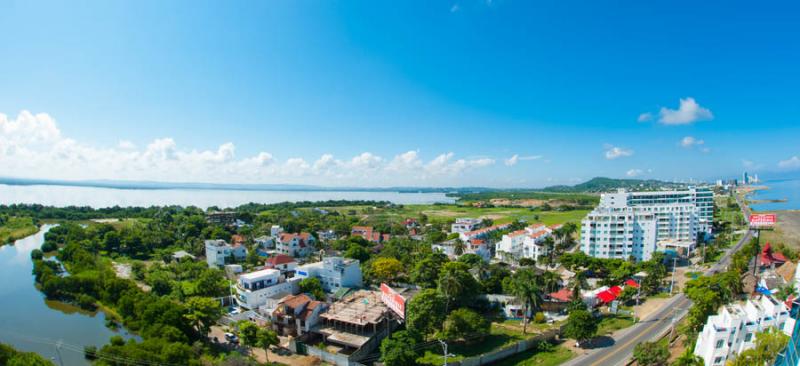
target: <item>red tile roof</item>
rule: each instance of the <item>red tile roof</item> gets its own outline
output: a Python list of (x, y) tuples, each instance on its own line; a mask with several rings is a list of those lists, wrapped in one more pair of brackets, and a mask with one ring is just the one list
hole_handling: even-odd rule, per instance
[(300, 295), (295, 295), (289, 296), (285, 298), (281, 301), (282, 304), (287, 306), (293, 309), (295, 309), (309, 302), (314, 301), (308, 295), (302, 294), (298, 294)]
[(295, 262), (294, 258), (290, 256), (282, 254), (279, 254), (274, 256), (267, 259), (266, 262), (266, 266), (274, 268), (275, 267), (282, 264), (286, 264), (290, 263)]
[(562, 288), (562, 289), (556, 292), (552, 293), (549, 294), (550, 298), (553, 299), (563, 302), (568, 302), (572, 299), (572, 295), (573, 295), (571, 290), (567, 288)]
[(787, 260), (782, 253), (776, 253), (772, 251), (770, 243), (769, 242), (765, 244), (762, 250), (760, 261), (762, 266), (770, 266), (774, 264), (784, 264)]

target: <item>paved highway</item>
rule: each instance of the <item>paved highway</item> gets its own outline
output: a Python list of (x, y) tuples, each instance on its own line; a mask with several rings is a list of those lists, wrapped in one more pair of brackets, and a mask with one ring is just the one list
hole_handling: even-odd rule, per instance
[[(692, 304), (690, 300), (681, 293), (672, 297), (656, 312), (635, 325), (619, 333), (613, 344), (607, 347), (601, 347), (590, 350), (588, 354), (577, 357), (563, 365), (615, 366), (622, 365), (631, 359), (634, 347), (639, 343), (654, 340), (671, 331), (672, 326), (685, 316)], [(753, 232), (749, 230), (739, 241), (736, 245), (725, 252), (724, 256), (705, 273), (706, 275), (718, 272), (725, 269), (730, 262), (733, 254), (752, 238)], [(739, 203), (746, 218), (749, 216), (749, 209)]]

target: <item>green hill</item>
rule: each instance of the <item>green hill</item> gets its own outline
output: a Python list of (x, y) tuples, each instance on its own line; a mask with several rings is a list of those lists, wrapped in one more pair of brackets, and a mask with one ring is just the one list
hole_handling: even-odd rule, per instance
[(586, 182), (570, 186), (563, 185), (547, 187), (541, 190), (545, 192), (558, 192), (569, 193), (584, 192), (606, 192), (621, 188), (634, 190), (654, 190), (664, 188), (675, 188), (684, 187), (685, 184), (655, 180), (627, 179), (618, 179), (602, 177), (596, 177)]

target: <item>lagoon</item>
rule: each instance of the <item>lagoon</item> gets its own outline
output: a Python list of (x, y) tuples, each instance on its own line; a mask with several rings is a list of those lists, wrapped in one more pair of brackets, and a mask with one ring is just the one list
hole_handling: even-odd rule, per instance
[(0, 184), (0, 204), (26, 203), (61, 207), (70, 206), (88, 206), (94, 208), (137, 206), (143, 207), (172, 205), (195, 206), (205, 209), (212, 206), (223, 208), (233, 207), (252, 202), (265, 204), (285, 202), (339, 200), (360, 200), (387, 201), (397, 204), (418, 204), (451, 203), (455, 200), (442, 193), (405, 193), (389, 191), (331, 191), (327, 190), (313, 191), (241, 190), (209, 189), (126, 189), (74, 186), (42, 185), (10, 185)]
[(38, 233), (16, 241), (13, 245), (0, 246), (0, 311), (0, 342), (9, 344), (20, 350), (34, 352), (54, 361), (56, 365), (62, 364), (66, 366), (87, 366), (91, 364), (83, 358), (83, 346), (90, 345), (100, 347), (108, 342), (109, 338), (114, 335), (121, 335), (125, 338), (130, 338), (130, 334), (113, 331), (105, 326), (105, 314), (101, 312), (88, 312), (74, 306), (59, 302), (46, 300), (44, 295), (36, 288), (32, 271), (33, 265), (30, 255), (31, 251), (40, 247), (44, 240), (44, 235), (53, 225), (44, 225)]

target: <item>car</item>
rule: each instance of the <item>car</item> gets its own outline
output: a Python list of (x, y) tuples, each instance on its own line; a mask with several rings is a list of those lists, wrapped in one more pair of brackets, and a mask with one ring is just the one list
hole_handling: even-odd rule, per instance
[(227, 332), (224, 335), (225, 338), (228, 342), (233, 343), (238, 343), (239, 339), (238, 338), (235, 334)]
[(232, 315), (235, 315), (241, 313), (241, 309), (237, 307), (233, 307), (233, 309), (232, 307), (229, 313)]

